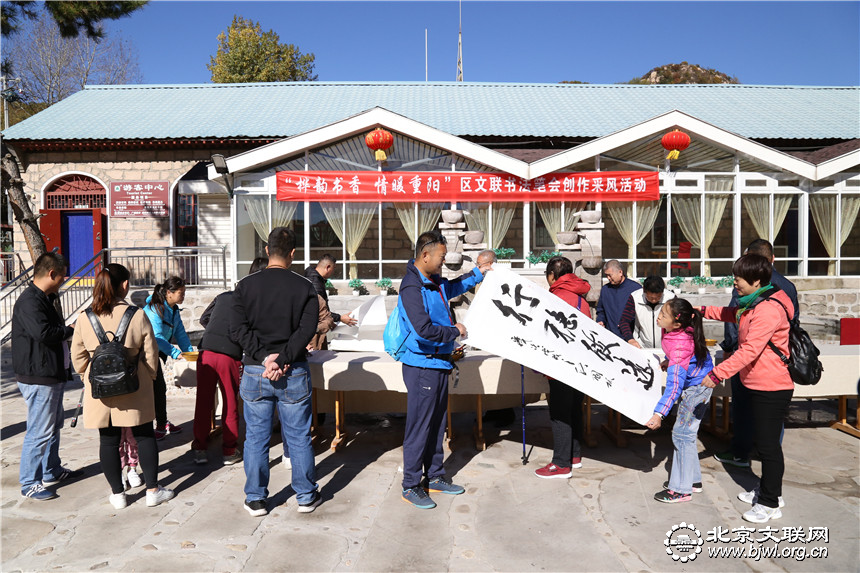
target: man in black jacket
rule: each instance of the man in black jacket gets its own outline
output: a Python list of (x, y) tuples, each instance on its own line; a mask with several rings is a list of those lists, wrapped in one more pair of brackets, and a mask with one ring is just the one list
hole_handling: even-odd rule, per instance
[[(748, 389), (741, 383), (740, 376), (736, 374), (731, 378), (732, 400), (731, 412), (733, 427), (733, 434), (730, 450), (718, 453), (713, 457), (724, 464), (745, 468), (750, 466), (749, 458), (753, 445), (753, 420)], [(774, 268), (772, 272), (771, 283), (787, 294), (794, 307), (793, 321), (799, 319), (799, 308), (796, 286)], [(736, 323), (724, 323), (724, 339), (720, 344), (726, 357), (738, 349), (738, 327)], [(744, 254), (757, 254), (763, 256), (773, 264), (775, 258), (772, 243), (763, 239), (755, 239), (748, 246)], [(739, 307), (737, 290), (733, 290), (729, 306)], [(783, 441), (780, 434), (780, 443)]]
[(244, 508), (253, 516), (266, 515), (269, 477), (269, 442), (276, 407), (282, 428), (282, 435), (286, 435), (292, 466), (292, 488), (296, 493), (299, 513), (310, 513), (320, 504), (321, 499), (315, 479), (314, 455), (311, 443), (311, 382), (308, 368), (306, 347), (317, 330), (319, 307), (317, 294), (308, 280), (289, 270), (295, 252), (295, 232), (284, 227), (276, 227), (269, 235), (266, 248), (269, 259), (268, 267), (241, 280), (233, 293), (233, 313), (230, 320), (230, 336), (244, 349), (243, 370), (240, 392), (244, 405), (246, 436), (244, 447), (244, 468), (246, 476)]
[(63, 318), (57, 314), (53, 304), (65, 276), (66, 264), (61, 254), (45, 253), (38, 258), (34, 266), (34, 278), (32, 283), (20, 296), (14, 305), (11, 328), (13, 367), (19, 389), (27, 405), (26, 431), (22, 447), (19, 478), (22, 496), (37, 500), (47, 500), (56, 497), (55, 492), (45, 489), (45, 485), (55, 485), (64, 480), (82, 475), (82, 470), (72, 470), (62, 467), (59, 454), (60, 432), (63, 422), (63, 396), (66, 377), (63, 346), (73, 333), (73, 326), (65, 326)]
[[(326, 253), (320, 259), (316, 266), (310, 266), (305, 269), (304, 274), (311, 282), (317, 294), (323, 298), (328, 304), (328, 292), (325, 286), (326, 281), (332, 277), (336, 267), (336, 259), (330, 254)], [(349, 313), (341, 315), (331, 311), (331, 315), (335, 323), (339, 322), (351, 326), (357, 325), (357, 320), (351, 317)]]

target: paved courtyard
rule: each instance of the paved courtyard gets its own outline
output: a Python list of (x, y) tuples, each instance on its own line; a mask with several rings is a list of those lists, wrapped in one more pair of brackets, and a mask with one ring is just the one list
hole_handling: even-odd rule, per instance
[[(280, 445), (273, 446), (270, 514), (261, 518), (250, 517), (242, 508), (243, 466), (222, 467), (218, 441), (211, 446), (209, 465), (195, 466), (189, 453), (194, 396), (170, 395), (169, 416), (185, 430), (160, 442), (160, 483), (176, 490), (176, 499), (155, 508), (146, 508), (142, 487), (131, 491), (129, 508), (117, 511), (108, 502), (109, 488), (99, 469), (97, 431), (68, 427), (81, 387), (71, 382), (65, 396), (67, 419), (60, 452), (67, 467), (85, 469), (84, 477), (58, 486), (58, 499), (45, 502), (25, 500), (19, 495), (18, 466), (25, 425), (24, 402), (8, 375), (2, 384), (2, 493), (2, 571), (705, 571), (858, 571), (860, 550), (860, 440), (826, 427), (790, 424), (785, 433), (786, 468), (783, 518), (763, 526), (746, 523), (739, 517), (746, 507), (735, 494), (756, 484), (757, 461), (750, 470), (727, 470), (711, 456), (726, 444), (708, 435), (701, 435), (704, 490), (689, 503), (669, 505), (652, 500), (667, 476), (666, 463), (672, 452), (670, 427), (649, 434), (631, 424), (629, 446), (620, 450), (601, 434), (596, 448), (586, 448), (584, 465), (571, 480), (539, 480), (532, 472), (551, 459), (551, 437), (547, 408), (540, 404), (526, 408), (528, 464), (522, 465), (521, 420), (505, 428), (485, 427), (489, 448), (477, 452), (470, 434), (474, 415), (455, 414), (456, 439), (447, 461), (448, 474), (468, 490), (462, 496), (433, 495), (439, 506), (431, 511), (416, 510), (400, 500), (402, 416), (349, 415), (349, 444), (337, 453), (327, 448), (333, 431), (330, 417), (317, 444), (317, 471), (324, 502), (313, 514), (298, 514), (288, 471), (279, 463)], [(778, 546), (787, 556), (713, 556), (716, 549), (750, 552), (747, 538), (765, 538), (762, 551)], [(817, 406), (807, 414), (815, 421), (831, 414)], [(792, 416), (806, 420), (806, 403), (798, 402)], [(593, 412), (598, 423), (606, 414), (598, 405)], [(827, 557), (799, 557), (822, 552)]]

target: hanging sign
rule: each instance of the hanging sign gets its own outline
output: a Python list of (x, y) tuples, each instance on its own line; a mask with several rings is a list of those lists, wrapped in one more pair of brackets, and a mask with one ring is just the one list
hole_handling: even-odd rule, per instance
[(407, 202), (430, 201), (436, 202), (565, 201), (649, 201), (659, 199), (659, 176), (657, 172), (602, 172), (554, 173), (528, 181), (508, 174), (486, 173), (420, 172), (336, 171), (279, 171), (276, 175), (278, 201), (354, 202)]
[(109, 185), (110, 193), (110, 217), (168, 217), (169, 189), (170, 185), (168, 181), (114, 181)]
[(547, 375), (580, 391), (641, 424), (648, 422), (662, 394), (663, 377), (656, 356), (629, 344), (578, 311), (560, 298), (510, 270), (496, 269), (487, 274), (470, 306), (463, 322), (468, 332), (467, 344), (495, 354)]

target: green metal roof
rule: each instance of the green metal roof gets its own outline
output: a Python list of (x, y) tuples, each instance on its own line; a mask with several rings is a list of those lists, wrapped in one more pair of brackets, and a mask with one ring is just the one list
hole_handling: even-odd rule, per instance
[(300, 82), (286, 83), (90, 86), (2, 133), (8, 140), (80, 140), (207, 138), (282, 138), (296, 135), (379, 106), (451, 134), (461, 136), (600, 137), (676, 109), (728, 131), (753, 139), (851, 139), (860, 137), (860, 87), (755, 86), (751, 85), (607, 85), (486, 83)]

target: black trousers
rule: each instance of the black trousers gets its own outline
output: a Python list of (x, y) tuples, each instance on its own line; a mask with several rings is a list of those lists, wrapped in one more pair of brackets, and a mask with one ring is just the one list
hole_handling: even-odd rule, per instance
[(402, 369), (404, 381), (407, 388), (407, 411), (403, 447), (403, 475), (402, 488), (407, 489), (420, 485), (424, 475), (430, 480), (446, 475), (443, 465), (444, 457), (443, 445), (447, 418), (448, 381), (449, 371), (415, 367), (403, 363)]
[(156, 427), (163, 428), (167, 422), (167, 416), (166, 383), (163, 370), (162, 361), (168, 359), (165, 354), (159, 353), (159, 360), (157, 374), (153, 384), (156, 421)]
[(550, 392), (548, 398), (549, 411), (553, 436), (553, 456), (552, 463), (557, 466), (567, 468), (571, 466), (573, 458), (581, 458), (581, 443), (584, 437), (582, 404), (584, 397), (583, 393), (566, 384), (550, 378), (549, 382)]
[(764, 391), (748, 389), (753, 421), (754, 442), (760, 456), (762, 465), (759, 498), (758, 503), (770, 508), (778, 508), (778, 498), (782, 493), (782, 481), (785, 467), (783, 453), (780, 441), (780, 435), (794, 390)]
[[(100, 438), (99, 457), (102, 470), (114, 494), (122, 493), (124, 489), (122, 479), (122, 467), (119, 446), (121, 440), (122, 428), (109, 425), (108, 427), (99, 429)], [(158, 458), (158, 448), (152, 424), (148, 422), (131, 428), (133, 435), (138, 443), (138, 452), (146, 486), (149, 490), (157, 487)]]

